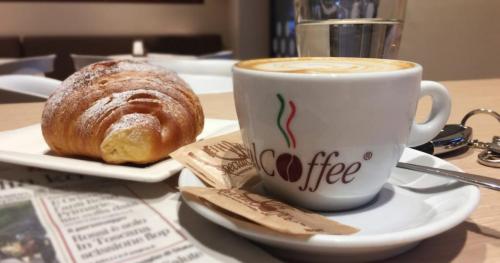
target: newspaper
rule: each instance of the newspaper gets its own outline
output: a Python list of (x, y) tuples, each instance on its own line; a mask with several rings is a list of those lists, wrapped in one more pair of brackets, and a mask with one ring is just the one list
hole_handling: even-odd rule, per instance
[(250, 242), (202, 218), (180, 201), (175, 178), (154, 184), (137, 183), (43, 170), (0, 163), (0, 263), (43, 262), (92, 262), (96, 263), (119, 262), (169, 262), (176, 263), (199, 262), (279, 262), (277, 260)]

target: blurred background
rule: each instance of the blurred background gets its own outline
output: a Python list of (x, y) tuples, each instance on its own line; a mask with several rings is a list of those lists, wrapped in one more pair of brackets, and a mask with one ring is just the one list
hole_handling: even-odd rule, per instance
[[(96, 55), (131, 54), (133, 41), (141, 39), (147, 52), (201, 56), (222, 53), (222, 57), (240, 59), (275, 56), (296, 56), (294, 48), (293, 0), (194, 0), (138, 1), (95, 1), (0, 1), (0, 58), (18, 58), (53, 54), (57, 55), (53, 72), (47, 75), (61, 80), (74, 71), (70, 54)], [(415, 61), (424, 66), (424, 78), (436, 80), (450, 80), (500, 77), (500, 36), (498, 29), (500, 14), (500, 0), (408, 0), (400, 55), (400, 59)]]

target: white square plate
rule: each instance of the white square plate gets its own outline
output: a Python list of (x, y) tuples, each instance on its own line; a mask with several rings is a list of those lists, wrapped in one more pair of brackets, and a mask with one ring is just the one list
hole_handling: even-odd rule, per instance
[[(147, 166), (119, 165), (108, 164), (95, 160), (58, 156), (47, 154), (50, 150), (43, 137), (41, 130), (40, 124), (37, 124), (14, 130), (0, 132), (0, 161), (21, 165), (80, 174), (144, 182), (157, 182), (165, 179), (182, 169), (182, 165), (176, 161), (170, 158)], [(198, 140), (233, 131), (238, 130), (238, 122), (232, 120), (206, 119), (203, 132), (197, 138)]]

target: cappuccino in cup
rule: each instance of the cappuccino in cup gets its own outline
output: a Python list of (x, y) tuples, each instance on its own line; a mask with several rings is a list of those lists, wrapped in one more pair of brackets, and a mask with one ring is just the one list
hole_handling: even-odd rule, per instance
[(274, 59), (260, 59), (245, 61), (238, 63), (237, 67), (259, 71), (293, 73), (316, 74), (325, 73), (356, 73), (379, 72), (385, 72), (411, 68), (417, 65), (411, 62), (392, 60), (379, 59), (361, 58), (339, 58), (319, 57), (317, 58), (298, 58)]
[[(450, 110), (450, 100), (446, 88), (435, 82), (421, 81), (422, 67), (416, 63), (404, 61), (363, 58), (309, 58), (296, 58), (259, 59), (240, 62), (233, 67), (234, 92), (237, 114), (244, 142), (263, 181), (265, 188), (272, 194), (292, 204), (315, 210), (343, 210), (358, 207), (372, 200), (385, 184), (406, 146), (419, 145), (432, 139), (446, 123)], [(419, 98), (427, 95), (432, 96), (433, 104), (429, 120), (422, 124), (414, 123), (414, 117)]]

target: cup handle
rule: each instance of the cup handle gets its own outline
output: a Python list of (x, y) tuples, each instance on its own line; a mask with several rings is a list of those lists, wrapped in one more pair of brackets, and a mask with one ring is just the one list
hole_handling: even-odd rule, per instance
[(451, 108), (451, 101), (447, 89), (442, 85), (436, 82), (430, 81), (421, 81), (420, 99), (421, 98), (428, 95), (432, 97), (432, 108), (428, 120), (424, 123), (418, 124), (413, 121), (408, 142), (408, 147), (417, 146), (426, 143), (435, 137), (445, 125), (449, 116)]

